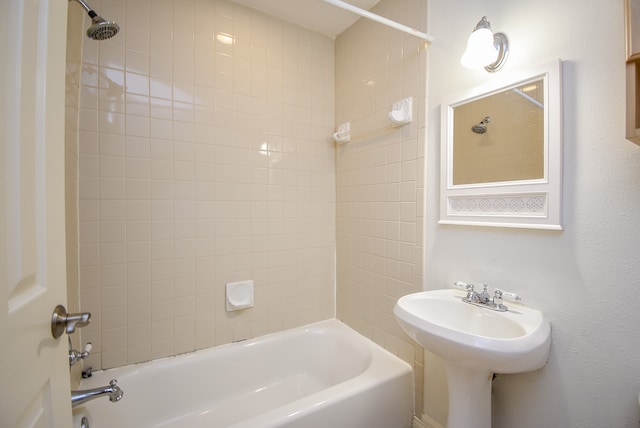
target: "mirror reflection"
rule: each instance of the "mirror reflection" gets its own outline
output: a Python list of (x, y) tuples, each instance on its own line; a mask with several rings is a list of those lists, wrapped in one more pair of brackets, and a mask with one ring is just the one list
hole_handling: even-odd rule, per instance
[(482, 98), (456, 106), (453, 111), (452, 185), (457, 185), (543, 179), (545, 158), (544, 147), (544, 79), (539, 79), (494, 93)]

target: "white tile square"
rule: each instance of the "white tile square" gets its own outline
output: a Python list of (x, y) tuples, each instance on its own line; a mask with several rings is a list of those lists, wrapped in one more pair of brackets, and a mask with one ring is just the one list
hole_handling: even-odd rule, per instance
[[(132, 278), (136, 278), (144, 276), (150, 277), (151, 268), (149, 263), (144, 263), (140, 264), (129, 264), (127, 274), (128, 281), (127, 294), (127, 305), (146, 304), (151, 304), (151, 281), (140, 282), (132, 281)], [(139, 267), (140, 272), (136, 274), (131, 271), (131, 266)]]
[[(142, 285), (150, 284), (151, 278), (151, 262), (145, 262), (141, 263), (127, 263), (127, 282), (128, 286), (127, 291), (130, 296), (128, 301), (132, 300), (131, 294), (138, 296), (133, 300), (137, 301), (142, 298), (142, 294), (145, 290), (142, 289)], [(141, 284), (140, 287), (133, 286), (136, 284)], [(148, 291), (150, 297), (150, 290), (149, 292)]]
[(102, 177), (121, 178), (125, 178), (125, 160), (123, 157), (107, 156), (100, 156), (99, 175)]
[(135, 221), (149, 221), (151, 218), (151, 208), (152, 206), (150, 200), (127, 200), (125, 209), (126, 211), (125, 217), (128, 222)]
[(101, 133), (121, 135), (125, 134), (125, 115), (121, 113), (117, 113), (106, 111), (98, 111), (98, 126)]
[[(116, 222), (112, 222), (102, 221), (99, 225), (99, 235), (100, 239), (96, 242), (108, 243), (125, 242), (126, 238), (126, 226), (125, 222), (120, 221)], [(81, 223), (81, 228), (82, 225), (87, 223)]]
[(125, 180), (122, 178), (111, 178), (101, 177), (99, 185), (100, 199), (105, 200), (121, 200), (125, 199), (126, 195), (125, 186)]
[(131, 114), (127, 115), (126, 122), (126, 128), (125, 126), (127, 136), (144, 137), (149, 137), (151, 133), (150, 128), (151, 122), (149, 117), (145, 116), (136, 116)]
[(133, 72), (141, 74), (150, 74), (150, 57), (149, 53), (148, 42), (147, 41), (146, 50), (133, 50), (129, 48), (125, 51), (125, 56), (126, 72)]
[(150, 241), (141, 241), (139, 242), (128, 242), (126, 246), (126, 257), (127, 263), (136, 263), (151, 262), (151, 245)]
[(125, 78), (127, 93), (131, 93), (141, 95), (149, 96), (149, 76), (143, 74), (131, 72), (126, 72)]

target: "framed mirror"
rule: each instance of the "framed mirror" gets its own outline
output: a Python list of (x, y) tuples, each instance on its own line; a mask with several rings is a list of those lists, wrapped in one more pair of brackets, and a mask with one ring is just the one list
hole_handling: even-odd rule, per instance
[(561, 61), (557, 60), (536, 69), (478, 88), (443, 103), (442, 108), (440, 224), (448, 224), (549, 229), (561, 230), (562, 148)]

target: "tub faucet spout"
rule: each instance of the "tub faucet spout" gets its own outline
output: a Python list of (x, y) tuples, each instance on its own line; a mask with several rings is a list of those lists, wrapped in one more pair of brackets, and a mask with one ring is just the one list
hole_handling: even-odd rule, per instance
[(114, 379), (110, 381), (108, 386), (85, 390), (71, 391), (71, 399), (72, 407), (74, 407), (104, 395), (108, 395), (110, 402), (117, 402), (123, 397), (124, 393), (117, 385), (117, 380)]

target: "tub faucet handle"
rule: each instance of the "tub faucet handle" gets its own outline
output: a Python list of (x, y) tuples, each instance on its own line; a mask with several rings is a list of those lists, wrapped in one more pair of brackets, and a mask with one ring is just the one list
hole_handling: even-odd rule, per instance
[(71, 339), (69, 336), (69, 363), (71, 367), (81, 360), (86, 358), (90, 355), (90, 351), (92, 350), (92, 342), (87, 342), (83, 351), (82, 352), (72, 349)]

